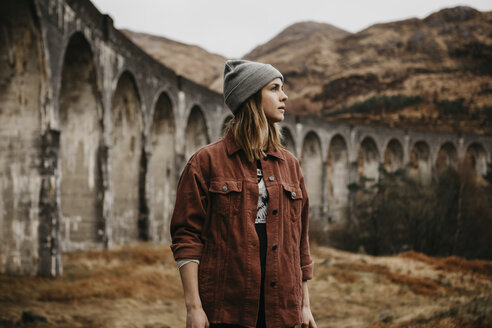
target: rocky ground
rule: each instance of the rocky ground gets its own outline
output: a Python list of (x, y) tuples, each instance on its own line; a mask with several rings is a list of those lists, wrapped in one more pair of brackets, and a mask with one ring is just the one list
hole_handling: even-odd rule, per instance
[[(411, 252), (389, 257), (374, 257), (366, 255), (349, 253), (330, 248), (313, 245), (312, 252), (315, 262), (315, 277), (310, 283), (312, 308), (319, 327), (379, 327), (383, 328), (410, 327), (492, 327), (492, 261), (469, 261), (454, 257), (437, 259)], [(53, 278), (0, 276), (0, 327), (140, 327), (144, 328), (185, 327), (185, 312), (179, 276), (168, 245), (138, 244), (110, 251), (98, 252), (94, 251), (64, 254), (64, 276)]]

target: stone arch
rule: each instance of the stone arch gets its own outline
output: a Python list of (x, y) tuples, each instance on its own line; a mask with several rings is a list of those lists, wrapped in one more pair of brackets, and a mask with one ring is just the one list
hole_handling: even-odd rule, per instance
[(227, 124), (235, 117), (232, 115), (227, 115), (223, 121), (222, 125), (221, 126), (221, 136), (223, 136), (225, 132), (225, 130), (227, 126)]
[(437, 154), (436, 159), (435, 166), (437, 171), (441, 171), (449, 167), (456, 169), (457, 168), (458, 160), (457, 150), (453, 143), (449, 142), (444, 142), (446, 143), (442, 144)]
[(293, 135), (288, 127), (285, 126), (281, 128), (282, 135), (283, 137), (283, 144), (286, 149), (296, 156), (296, 147)]
[(322, 151), (320, 138), (316, 133), (311, 131), (306, 134), (302, 147), (301, 164), (310, 203), (310, 212), (312, 212), (314, 218), (320, 218), (322, 207), (322, 189), (323, 187), (322, 182), (323, 178), (322, 169)]
[(154, 108), (151, 129), (151, 143), (152, 155), (149, 162), (149, 168), (151, 173), (149, 191), (151, 196), (150, 203), (154, 225), (153, 230), (154, 240), (169, 241), (169, 231), (170, 219), (175, 196), (175, 184), (174, 173), (176, 169), (175, 156), (175, 122), (173, 112), (173, 107), (169, 96), (165, 93), (161, 93)]
[(365, 177), (370, 184), (376, 183), (379, 178), (379, 170), (380, 156), (379, 151), (375, 142), (372, 137), (365, 137), (361, 143), (359, 148), (357, 161), (358, 163), (358, 175), (361, 182), (362, 177)]
[(485, 149), (482, 144), (476, 142), (472, 142), (468, 147), (465, 156), (464, 163), (474, 171), (477, 177), (481, 177), (487, 173), (487, 154)]
[(60, 151), (60, 163), (61, 181), (60, 185), (61, 203), (61, 228), (62, 246), (64, 250), (78, 249), (83, 244), (98, 243), (102, 241), (102, 206), (101, 202), (102, 190), (98, 154), (102, 131), (101, 122), (102, 105), (96, 75), (96, 70), (93, 53), (88, 42), (82, 34), (77, 32), (70, 38), (64, 55), (59, 101)]
[(112, 145), (111, 155), (112, 167), (111, 175), (113, 190), (113, 240), (118, 244), (123, 244), (146, 236), (145, 222), (139, 218), (144, 207), (142, 193), (142, 183), (143, 161), (142, 152), (143, 148), (142, 141), (143, 124), (140, 98), (134, 77), (130, 72), (124, 71), (119, 78), (112, 99), (111, 115), (112, 129), (111, 133)]
[(403, 148), (400, 142), (396, 139), (391, 139), (388, 143), (385, 150), (384, 155), (384, 166), (387, 172), (392, 172), (403, 167)]
[(0, 164), (0, 273), (33, 274), (38, 271), (39, 247), (38, 229), (40, 222), (38, 213), (39, 197), (41, 189), (41, 178), (39, 174), (39, 143), (41, 132), (41, 118), (43, 114), (42, 104), (46, 95), (42, 93), (47, 87), (44, 79), (46, 71), (42, 35), (32, 1), (19, 0), (21, 1), (0, 1), (0, 8)]
[(209, 137), (207, 133), (207, 127), (205, 117), (202, 110), (199, 106), (194, 106), (191, 111), (187, 121), (187, 124), (185, 134), (185, 156), (186, 160), (190, 158), (199, 148), (209, 143)]
[(349, 180), (349, 157), (347, 144), (343, 136), (337, 134), (331, 139), (328, 151), (327, 164), (327, 186), (328, 184), (327, 198), (329, 205), (329, 221), (338, 222), (345, 222), (348, 218), (348, 200), (349, 192), (348, 188)]
[(431, 165), (430, 148), (428, 144), (424, 141), (417, 141), (413, 146), (410, 152), (409, 171), (410, 175), (418, 179), (422, 184), (426, 185), (431, 182), (431, 177), (432, 169)]

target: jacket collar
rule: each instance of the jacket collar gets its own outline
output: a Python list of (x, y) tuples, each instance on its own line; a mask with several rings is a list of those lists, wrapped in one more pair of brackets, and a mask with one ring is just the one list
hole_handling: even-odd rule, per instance
[[(230, 156), (237, 152), (237, 151), (241, 150), (241, 146), (237, 145), (234, 139), (233, 135), (231, 131), (228, 131), (224, 139), (228, 155)], [(267, 156), (271, 156), (282, 160), (286, 160), (283, 154), (280, 150), (274, 150), (273, 146), (270, 142), (268, 149), (266, 153)]]

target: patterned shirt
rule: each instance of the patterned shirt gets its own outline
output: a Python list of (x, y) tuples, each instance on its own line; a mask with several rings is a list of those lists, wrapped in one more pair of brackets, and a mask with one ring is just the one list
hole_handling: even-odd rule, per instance
[(255, 224), (262, 223), (266, 223), (267, 210), (268, 202), (268, 193), (265, 185), (261, 168), (259, 161), (258, 160), (257, 175), (258, 181), (259, 195), (257, 209), (257, 215), (255, 220)]

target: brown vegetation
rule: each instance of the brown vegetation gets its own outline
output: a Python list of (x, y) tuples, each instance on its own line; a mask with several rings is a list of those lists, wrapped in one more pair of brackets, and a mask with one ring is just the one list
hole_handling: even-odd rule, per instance
[(424, 254), (413, 251), (410, 251), (399, 254), (399, 256), (424, 262), (432, 265), (435, 269), (442, 270), (449, 272), (458, 272), (469, 274), (473, 274), (482, 275), (488, 277), (492, 277), (492, 262), (488, 261), (480, 260), (466, 260), (462, 258), (454, 256), (439, 258), (431, 257)]
[[(313, 244), (312, 252), (315, 263), (315, 276), (310, 285), (312, 307), (319, 327), (382, 327), (386, 328), (409, 327), (481, 327), (492, 320), (492, 278), (489, 271), (491, 263), (487, 261), (470, 261), (458, 258), (432, 258), (416, 252), (408, 252), (394, 257), (379, 257), (345, 252)], [(113, 251), (90, 251), (63, 254), (65, 269), (63, 276), (55, 278), (0, 276), (0, 326), (14, 327), (140, 327), (145, 328), (184, 327), (185, 311), (179, 274), (168, 245), (143, 244), (121, 247)], [(23, 311), (32, 311), (46, 318), (48, 322), (31, 324), (20, 322)]]
[(131, 246), (113, 251), (89, 251), (64, 254), (64, 271), (63, 276), (55, 279), (36, 277), (31, 278), (19, 277), (14, 279), (4, 276), (0, 276), (6, 286), (0, 290), (0, 299), (12, 301), (35, 299), (42, 301), (68, 302), (99, 298), (107, 299), (130, 298), (154, 300), (171, 297), (177, 297), (181, 292), (179, 286), (173, 285), (169, 286), (167, 282), (175, 278), (172, 270), (162, 270), (174, 268), (170, 252), (164, 252), (161, 247), (150, 245)]

